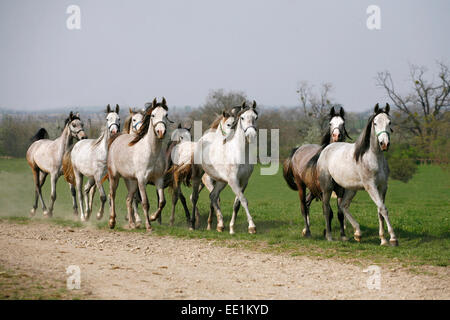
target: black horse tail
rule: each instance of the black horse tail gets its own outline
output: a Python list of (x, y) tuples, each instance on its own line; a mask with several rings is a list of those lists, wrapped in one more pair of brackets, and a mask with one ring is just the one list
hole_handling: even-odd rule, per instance
[(292, 158), (294, 154), (298, 148), (294, 148), (292, 151), (290, 156), (284, 161), (283, 166), (283, 175), (285, 180), (289, 187), (293, 190), (298, 190), (298, 186), (295, 182), (292, 167)]
[(48, 133), (45, 128), (40, 128), (37, 132), (31, 139), (30, 138), (31, 142), (34, 142), (43, 139), (48, 139), (49, 137)]

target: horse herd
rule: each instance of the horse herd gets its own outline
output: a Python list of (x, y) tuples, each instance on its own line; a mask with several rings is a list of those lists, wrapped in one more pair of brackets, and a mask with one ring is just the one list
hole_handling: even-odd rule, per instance
[[(179, 126), (172, 133), (169, 144), (164, 143), (171, 121), (168, 116), (168, 106), (164, 97), (159, 103), (156, 98), (141, 110), (130, 110), (121, 132), (120, 127), (119, 106), (112, 108), (107, 106), (104, 126), (98, 139), (88, 139), (79, 114), (70, 113), (60, 137), (49, 141), (47, 131), (42, 127), (35, 135), (26, 156), (33, 173), (35, 188), (35, 199), (30, 215), (35, 215), (39, 199), (45, 216), (52, 217), (56, 195), (56, 182), (62, 174), (69, 184), (72, 196), (74, 215), (78, 216), (79, 207), (81, 221), (88, 220), (92, 211), (94, 194), (99, 189), (101, 205), (96, 217), (102, 219), (107, 198), (103, 185), (104, 180), (109, 179), (110, 214), (109, 227), (114, 229), (116, 222), (116, 192), (120, 178), (124, 179), (127, 190), (126, 205), (129, 228), (138, 228), (142, 222), (138, 213), (138, 203), (142, 203), (147, 231), (152, 231), (151, 221), (158, 220), (161, 224), (161, 213), (166, 203), (163, 189), (170, 188), (172, 196), (172, 209), (170, 224), (174, 224), (175, 208), (179, 198), (182, 203), (189, 228), (193, 230), (199, 226), (199, 213), (197, 206), (199, 194), (205, 186), (209, 191), (210, 205), (207, 229), (211, 230), (213, 213), (217, 216), (217, 231), (222, 232), (225, 228), (220, 205), (220, 193), (229, 184), (235, 196), (229, 230), (233, 235), (236, 217), (241, 205), (246, 213), (249, 233), (256, 234), (256, 226), (250, 213), (247, 200), (244, 194), (254, 166), (249, 160), (250, 145), (256, 140), (258, 114), (255, 100), (250, 106), (245, 102), (222, 112), (198, 141), (191, 141), (190, 127)], [(359, 242), (361, 238), (360, 226), (349, 212), (350, 203), (358, 190), (366, 189), (378, 209), (380, 245), (399, 245), (389, 220), (387, 208), (384, 203), (389, 171), (383, 152), (388, 150), (390, 143), (390, 127), (389, 104), (382, 108), (377, 104), (364, 129), (355, 143), (346, 143), (345, 114), (342, 107), (338, 113), (332, 106), (329, 115), (329, 129), (323, 137), (320, 145), (307, 144), (293, 150), (289, 158), (283, 163), (283, 175), (289, 187), (299, 192), (301, 212), (306, 225), (301, 234), (306, 237), (310, 237), (309, 206), (314, 197), (322, 200), (326, 228), (324, 232), (326, 239), (331, 241), (331, 223), (333, 215), (330, 205), (331, 193), (336, 192), (341, 239), (346, 240), (344, 219), (348, 220), (354, 228), (354, 239)], [(158, 206), (156, 211), (150, 215), (146, 187), (147, 183), (156, 186)], [(44, 204), (41, 189), (49, 173), (51, 181), (51, 202), (49, 208)], [(189, 210), (181, 188), (182, 183), (192, 187), (192, 215)], [(384, 236), (384, 221), (391, 237), (389, 243)], [(84, 176), (88, 182), (83, 186)]]

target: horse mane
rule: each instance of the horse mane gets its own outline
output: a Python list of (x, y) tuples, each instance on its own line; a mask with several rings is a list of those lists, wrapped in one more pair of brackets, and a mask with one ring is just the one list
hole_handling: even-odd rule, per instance
[(365, 128), (364, 129), (360, 135), (355, 143), (355, 146), (354, 159), (358, 162), (362, 156), (366, 153), (370, 146), (370, 142), (372, 125), (374, 118), (381, 113), (387, 113), (380, 109), (372, 115), (369, 118)]
[(135, 144), (143, 138), (144, 138), (148, 131), (150, 123), (152, 111), (158, 107), (161, 107), (167, 111), (168, 111), (168, 109), (167, 105), (161, 102), (159, 103), (153, 103), (155, 104), (146, 103), (145, 105), (147, 108), (145, 112), (145, 113), (142, 124), (139, 130), (134, 138), (129, 144), (129, 146), (131, 146)]
[(100, 143), (103, 139), (107, 133), (107, 130), (109, 130), (106, 126), (102, 131), (102, 132), (98, 138), (96, 140), (91, 147), (92, 148), (93, 148), (99, 145)]
[(37, 132), (31, 139), (30, 138), (31, 142), (34, 142), (43, 139), (48, 139), (49, 137), (49, 135), (45, 128), (40, 128)]
[(109, 150), (109, 149), (111, 145), (114, 141), (117, 138), (121, 135), (125, 133), (122, 132), (118, 132), (116, 133), (111, 136), (110, 137), (108, 141), (107, 149)]
[(224, 117), (224, 115), (221, 115), (217, 117), (212, 123), (210, 127), (212, 129), (217, 129), (220, 123)]

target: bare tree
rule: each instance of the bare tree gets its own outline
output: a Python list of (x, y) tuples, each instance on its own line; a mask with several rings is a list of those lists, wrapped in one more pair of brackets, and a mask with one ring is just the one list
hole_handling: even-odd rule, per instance
[(376, 77), (377, 85), (385, 89), (389, 97), (399, 112), (399, 116), (403, 119), (398, 125), (404, 129), (419, 137), (423, 140), (430, 137), (435, 138), (437, 133), (434, 123), (436, 121), (440, 121), (444, 118), (443, 114), (447, 111), (450, 105), (450, 74), (448, 66), (441, 62), (438, 62), (438, 80), (434, 81), (428, 81), (425, 77), (427, 70), (425, 67), (419, 67), (415, 65), (410, 65), (410, 79), (412, 83), (412, 89), (410, 93), (402, 96), (395, 88), (393, 79), (389, 71), (379, 72)]
[(229, 110), (233, 107), (241, 105), (244, 101), (248, 101), (245, 93), (241, 91), (232, 91), (226, 92), (222, 89), (215, 90), (211, 90), (206, 99), (205, 104), (191, 113), (191, 118), (197, 120), (202, 119), (204, 126), (208, 125), (214, 121), (217, 116), (221, 114), (224, 109)]

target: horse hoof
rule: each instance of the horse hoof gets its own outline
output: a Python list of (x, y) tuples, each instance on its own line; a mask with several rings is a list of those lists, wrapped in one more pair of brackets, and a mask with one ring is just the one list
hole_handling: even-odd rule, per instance
[(155, 214), (154, 214), (150, 216), (150, 221), (154, 221), (159, 217)]
[(206, 229), (209, 230), (211, 230), (212, 229), (210, 224), (208, 224)]
[(103, 213), (98, 212), (96, 216), (97, 220), (101, 220), (103, 216)]
[(146, 232), (150, 234), (154, 231), (153, 230), (150, 226), (150, 228), (146, 228)]
[(43, 213), (44, 217), (49, 218), (53, 217), (52, 216), (52, 212), (48, 210), (45, 210)]
[(235, 231), (231, 229), (230, 228), (230, 233), (229, 231), (230, 235), (234, 235), (235, 233)]
[(116, 224), (115, 220), (111, 219), (109, 221), (109, 225), (110, 229), (114, 229), (115, 228), (115, 224)]
[(224, 226), (217, 226), (216, 230), (219, 232), (223, 232), (224, 230)]
[(398, 240), (396, 239), (390, 239), (390, 245), (393, 246), (398, 246)]
[(135, 228), (138, 229), (141, 227), (141, 221), (137, 221), (135, 224)]
[(30, 216), (33, 216), (31, 217), (35, 216), (36, 212), (36, 209), (34, 208), (33, 207), (30, 211)]
[(355, 241), (360, 242), (361, 242), (361, 235), (354, 235), (354, 237)]
[(194, 231), (194, 227), (193, 229), (190, 225), (189, 230), (190, 231)]
[(387, 240), (383, 238), (382, 240), (381, 238), (380, 246), (387, 246), (388, 245), (388, 241)]
[(304, 228), (302, 231), (302, 236), (308, 238), (312, 237), (311, 236), (311, 233)]
[(349, 239), (345, 236), (341, 236), (341, 241), (348, 241)]
[(249, 227), (248, 229), (248, 233), (251, 234), (256, 234), (256, 227)]
[(130, 224), (129, 222), (129, 229), (136, 229), (136, 227), (135, 223), (131, 222)]

